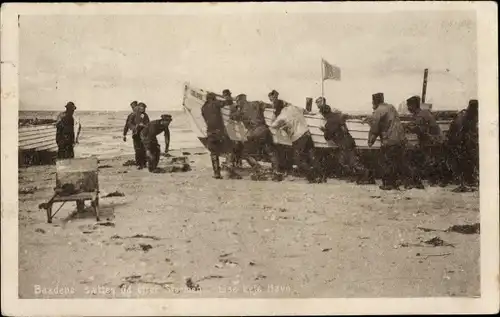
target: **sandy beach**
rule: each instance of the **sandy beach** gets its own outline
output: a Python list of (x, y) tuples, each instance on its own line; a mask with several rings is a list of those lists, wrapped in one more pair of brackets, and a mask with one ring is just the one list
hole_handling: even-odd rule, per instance
[[(19, 193), (19, 298), (112, 298), (133, 297), (156, 298), (209, 297), (380, 297), (480, 296), (480, 235), (443, 231), (452, 225), (479, 223), (479, 193), (452, 193), (452, 187), (428, 187), (424, 190), (382, 191), (375, 185), (360, 186), (337, 179), (329, 179), (327, 184), (308, 184), (304, 179), (288, 177), (282, 184), (269, 181), (253, 182), (247, 176), (242, 180), (213, 180), (209, 157), (204, 149), (192, 149), (188, 155), (192, 171), (156, 174), (123, 165), (132, 155), (100, 160), (99, 180), (101, 192), (101, 221), (97, 223), (91, 211), (69, 217), (76, 207), (74, 203), (66, 203), (50, 224), (46, 223), (46, 212), (38, 210), (38, 204), (49, 199), (55, 185), (55, 166), (36, 166), (19, 169), (19, 188), (32, 193)], [(102, 197), (114, 191), (124, 193), (122, 197)], [(419, 226), (442, 231), (421, 230)]]

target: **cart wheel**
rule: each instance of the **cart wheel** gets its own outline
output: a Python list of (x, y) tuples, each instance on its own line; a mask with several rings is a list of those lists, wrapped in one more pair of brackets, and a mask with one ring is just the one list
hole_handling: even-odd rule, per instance
[(47, 221), (48, 223), (52, 223), (52, 204), (51, 204), (47, 207), (46, 211), (47, 215)]

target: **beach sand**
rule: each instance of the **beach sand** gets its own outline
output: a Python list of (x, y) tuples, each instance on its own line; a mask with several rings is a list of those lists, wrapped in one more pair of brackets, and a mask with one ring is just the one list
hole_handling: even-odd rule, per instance
[[(246, 177), (242, 180), (216, 180), (212, 178), (209, 155), (202, 149), (189, 150), (192, 171), (161, 174), (154, 174), (123, 165), (131, 156), (100, 160), (99, 182), (102, 196), (115, 190), (124, 193), (123, 197), (100, 198), (101, 222), (99, 226), (90, 211), (69, 219), (76, 203), (67, 203), (55, 217), (52, 224), (47, 224), (45, 211), (38, 210), (38, 204), (49, 199), (55, 185), (55, 166), (36, 166), (19, 169), (19, 188), (35, 188), (33, 194), (19, 194), (19, 298), (89, 298), (142, 297), (147, 298), (226, 297), (408, 297), (443, 296), (480, 296), (480, 235), (420, 230), (418, 226), (444, 230), (453, 225), (479, 223), (479, 193), (452, 193), (451, 188), (428, 187), (424, 190), (382, 191), (375, 185), (361, 186), (331, 178), (327, 184), (307, 184), (303, 178), (289, 178), (280, 184), (269, 181), (253, 182)], [(437, 237), (446, 245), (436, 247), (422, 242)]]

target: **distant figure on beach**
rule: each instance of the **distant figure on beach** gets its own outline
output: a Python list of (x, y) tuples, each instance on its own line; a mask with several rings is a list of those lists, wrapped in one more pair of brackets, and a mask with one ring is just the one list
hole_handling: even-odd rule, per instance
[(134, 101), (130, 104), (132, 112), (127, 116), (123, 132), (123, 140), (125, 143), (127, 139), (126, 136), (129, 130), (132, 132), (132, 136), (133, 144), (135, 155), (135, 163), (138, 169), (142, 169), (145, 165), (145, 151), (141, 141), (140, 136), (136, 129), (136, 121), (135, 117), (138, 111), (138, 101)]
[(245, 158), (252, 167), (253, 171), (252, 180), (260, 180), (264, 179), (261, 166), (254, 157), (262, 154), (266, 155), (270, 158), (272, 166), (272, 181), (282, 181), (283, 176), (278, 170), (279, 163), (277, 153), (272, 134), (265, 120), (264, 111), (267, 107), (265, 103), (254, 101), (249, 103), (245, 94), (241, 94), (236, 97), (236, 102), (238, 106), (237, 112), (231, 114), (231, 119), (237, 121), (241, 121), (247, 130), (247, 140), (244, 144), (245, 150)]
[(355, 181), (359, 184), (375, 184), (375, 181), (368, 169), (363, 166), (359, 158), (356, 148), (356, 144), (347, 127), (345, 117), (340, 111), (333, 112), (323, 96), (316, 99), (317, 106), (320, 112), (326, 120), (325, 126), (319, 128), (323, 131), (325, 140), (334, 142), (339, 148), (339, 162), (342, 167), (347, 170), (349, 175), (353, 175), (356, 177)]
[(123, 141), (126, 142), (126, 136), (129, 130), (133, 131), (133, 119), (136, 112), (136, 110), (138, 103), (137, 101), (133, 101), (130, 105), (131, 109), (131, 112), (127, 117), (124, 128), (123, 133)]
[(478, 109), (478, 100), (473, 99), (469, 101), (467, 109), (461, 111), (453, 121), (448, 132), (447, 148), (448, 155), (447, 159), (452, 165), (453, 174), (458, 175), (459, 186), (452, 191), (457, 192), (475, 191), (478, 182), (479, 160), (479, 154)]
[(141, 102), (137, 104), (136, 109), (134, 113), (131, 117), (131, 123), (129, 127), (132, 131), (132, 136), (134, 143), (135, 156), (136, 160), (136, 165), (138, 169), (143, 169), (146, 165), (146, 150), (142, 141), (141, 136), (141, 131), (150, 121), (149, 117), (146, 112), (147, 106)]
[(317, 183), (326, 182), (326, 178), (322, 174), (322, 170), (316, 157), (314, 151), (314, 143), (306, 121), (304, 115), (304, 110), (288, 103), (284, 103), (282, 108), (278, 115), (269, 127), (277, 130), (280, 129), (284, 130), (290, 138), (292, 142), (292, 147), (295, 159), (301, 171), (305, 173), (307, 180), (311, 183)]
[(207, 132), (207, 147), (210, 152), (211, 161), (214, 175), (212, 176), (216, 179), (222, 179), (219, 157), (224, 154), (228, 154), (228, 169), (230, 178), (238, 179), (242, 177), (236, 173), (232, 164), (234, 151), (233, 147), (235, 144), (229, 137), (226, 132), (221, 112), (221, 108), (227, 104), (228, 100), (226, 98), (225, 102), (218, 101), (214, 93), (209, 92), (206, 96), (206, 100), (201, 109), (201, 112), (207, 127), (206, 134)]
[[(232, 164), (233, 167), (242, 167), (243, 146), (243, 142), (235, 141), (230, 140), (233, 144), (233, 148), (232, 155), (226, 160), (226, 164)], [(238, 106), (234, 103), (231, 91), (228, 89), (224, 89), (222, 93), (224, 99), (223, 104), (230, 107), (230, 113), (234, 113), (237, 109)]]
[(143, 145), (146, 151), (147, 159), (148, 170), (151, 172), (156, 172), (160, 157), (161, 151), (160, 145), (157, 140), (157, 135), (163, 132), (165, 139), (165, 150), (166, 154), (168, 151), (170, 140), (170, 136), (169, 125), (172, 120), (172, 116), (167, 114), (168, 115), (161, 115), (160, 119), (149, 122), (141, 129), (140, 133), (140, 137)]
[(377, 93), (372, 95), (373, 114), (370, 119), (370, 128), (368, 140), (368, 146), (372, 147), (378, 137), (380, 137), (383, 174), (382, 179), (382, 185), (379, 189), (388, 190), (399, 189), (399, 183), (403, 180), (405, 183), (408, 175), (407, 166), (405, 160), (405, 153), (406, 139), (405, 132), (398, 115), (397, 111), (393, 105), (385, 103), (383, 93)]
[(432, 185), (436, 185), (443, 180), (444, 163), (441, 159), (443, 151), (443, 137), (440, 128), (431, 112), (425, 109), (421, 109), (421, 100), (419, 96), (413, 96), (406, 100), (407, 110), (413, 115), (413, 121), (406, 126), (406, 130), (417, 135), (418, 141), (417, 158), (409, 165), (410, 169), (410, 179), (412, 183), (419, 187), (423, 187), (422, 179), (427, 178)]
[(77, 144), (81, 129), (81, 125), (78, 120), (78, 129), (75, 138), (75, 133), (74, 129), (75, 125), (74, 111), (77, 109), (73, 102), (69, 101), (66, 105), (66, 110), (58, 115), (56, 122), (56, 141), (58, 148), (57, 159), (65, 159), (74, 158), (74, 145)]

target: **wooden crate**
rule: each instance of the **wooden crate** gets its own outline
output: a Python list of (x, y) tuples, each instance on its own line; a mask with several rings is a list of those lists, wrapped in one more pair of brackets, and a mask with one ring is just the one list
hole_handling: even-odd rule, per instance
[(61, 189), (64, 184), (72, 184), (77, 192), (91, 192), (98, 191), (98, 162), (97, 157), (92, 157), (88, 158), (81, 158), (58, 160), (56, 163), (56, 188)]

